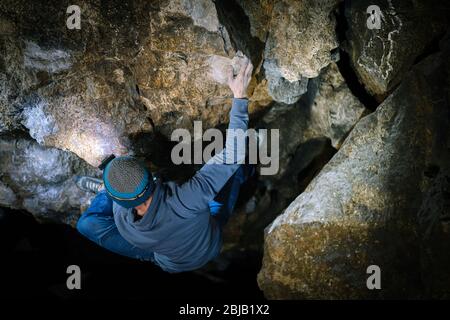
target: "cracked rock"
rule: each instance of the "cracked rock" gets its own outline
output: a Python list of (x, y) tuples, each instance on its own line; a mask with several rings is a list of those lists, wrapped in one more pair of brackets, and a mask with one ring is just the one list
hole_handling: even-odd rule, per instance
[[(309, 162), (301, 164), (297, 158), (297, 163), (291, 163), (293, 156), (300, 145), (308, 141), (323, 138), (329, 139), (333, 148), (339, 148), (346, 136), (361, 117), (368, 111), (350, 91), (346, 84), (335, 63), (332, 63), (324, 69), (319, 77), (309, 81), (308, 92), (295, 105), (276, 104), (263, 118), (261, 127), (279, 129), (280, 134), (280, 168), (278, 174), (270, 178), (276, 179), (284, 175), (285, 171), (294, 166), (298, 168), (306, 167)], [(317, 142), (318, 149), (322, 148), (322, 142)], [(310, 149), (309, 154), (315, 154)]]
[(382, 14), (380, 29), (368, 29), (367, 24), (368, 16), (366, 10), (374, 1), (365, 0), (363, 1), (351, 1), (346, 7), (345, 14), (349, 28), (347, 34), (348, 42), (345, 49), (349, 52), (352, 65), (360, 80), (371, 94), (383, 97), (395, 88), (410, 68), (422, 54), (429, 54), (430, 46), (445, 33), (448, 26), (450, 6), (447, 1), (425, 0), (416, 1), (386, 0), (377, 2)]
[(274, 0), (270, 22), (269, 33), (266, 44), (265, 51), (265, 68), (273, 70), (272, 73), (277, 72), (279, 76), (291, 82), (302, 80), (302, 77), (313, 78), (318, 76), (321, 69), (328, 65), (332, 60), (331, 51), (339, 46), (338, 44), (335, 32), (336, 23), (333, 12), (340, 0), (328, 0), (320, 1), (304, 0), (300, 1)]
[[(266, 228), (263, 266), (257, 281), (267, 297), (273, 299), (299, 298), (318, 299), (409, 298), (429, 297), (443, 294), (442, 287), (449, 287), (449, 278), (443, 275), (450, 268), (449, 259), (437, 257), (442, 243), (449, 243), (450, 233), (446, 232), (443, 225), (434, 219), (417, 218), (418, 214), (430, 217), (438, 217), (449, 208), (439, 205), (442, 201), (432, 200), (435, 205), (429, 206), (430, 189), (436, 182), (440, 166), (449, 167), (449, 149), (447, 143), (449, 135), (449, 113), (446, 87), (449, 86), (447, 53), (438, 53), (428, 58), (413, 69), (394, 92), (372, 113), (359, 121), (337, 153), (308, 186), (272, 224)], [(374, 264), (380, 267), (382, 274), (382, 290), (367, 290), (367, 267)], [(435, 220), (433, 236), (425, 237), (423, 231), (430, 228)], [(437, 198), (446, 196), (443, 188), (434, 188), (440, 192), (433, 193)], [(433, 280), (434, 274), (446, 283), (437, 286)]]
[(41, 144), (73, 152), (93, 166), (97, 166), (104, 157), (112, 152), (118, 155), (129, 153), (132, 148), (130, 138), (140, 134), (162, 134), (168, 139), (174, 129), (182, 127), (192, 130), (193, 120), (202, 120), (204, 128), (212, 127), (227, 121), (228, 111), (232, 95), (225, 83), (210, 75), (215, 61), (225, 60), (227, 64), (236, 56), (227, 32), (219, 22), (214, 4), (210, 1), (175, 0), (141, 1), (112, 1), (102, 2), (98, 6), (86, 1), (80, 3), (83, 26), (79, 31), (65, 28), (66, 6), (58, 1), (37, 2), (31, 7), (28, 1), (8, 0), (1, 3), (0, 32), (0, 131), (26, 129)]
[(0, 141), (0, 204), (6, 206), (18, 209), (25, 209), (41, 220), (50, 220), (70, 224), (75, 223), (80, 213), (81, 209), (86, 207), (94, 194), (79, 190), (75, 183), (76, 175), (98, 175), (97, 171), (93, 169), (82, 160), (72, 153), (52, 148), (43, 147), (33, 140), (23, 137), (13, 137), (1, 136)]

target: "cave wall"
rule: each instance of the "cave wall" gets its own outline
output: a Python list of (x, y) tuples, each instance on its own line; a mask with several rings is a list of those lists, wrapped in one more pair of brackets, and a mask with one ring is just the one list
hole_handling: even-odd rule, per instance
[[(249, 91), (251, 121), (266, 127), (279, 127), (291, 108), (300, 122), (293, 121), (282, 128), (282, 138), (290, 141), (282, 147), (282, 167), (275, 180), (280, 180), (299, 146), (306, 142), (314, 146), (317, 139), (330, 138), (335, 149), (363, 112), (364, 108), (347, 88), (335, 64), (325, 68), (332, 60), (332, 54), (321, 49), (321, 57), (295, 54), (298, 46), (290, 46), (280, 51), (273, 46), (277, 42), (291, 44), (293, 32), (305, 29), (310, 36), (303, 38), (309, 46), (322, 44), (314, 40), (314, 28), (307, 24), (308, 19), (319, 18), (335, 47), (334, 18), (327, 16), (337, 4), (330, 2), (324, 13), (312, 2), (288, 10), (308, 14), (304, 21), (287, 21), (291, 31), (282, 36), (275, 21), (287, 14), (281, 11), (272, 24), (266, 24), (265, 19), (272, 16), (273, 7), (289, 9), (289, 2), (255, 4), (243, 1), (175, 0), (143, 1), (80, 1), (82, 24), (80, 31), (65, 28), (67, 1), (44, 1), (33, 3), (11, 0), (0, 3), (0, 88), (0, 133), (6, 140), (22, 132), (42, 146), (68, 152), (94, 168), (107, 154), (134, 154), (143, 158), (157, 171), (170, 167), (168, 156), (171, 145), (168, 140), (175, 127), (192, 130), (193, 120), (201, 120), (204, 129), (217, 126), (223, 128), (227, 120), (231, 94), (226, 85), (226, 69), (230, 64), (236, 69), (242, 59), (242, 52), (250, 56), (256, 67)], [(317, 77), (308, 81), (312, 73), (296, 71), (296, 77), (288, 77), (280, 70), (300, 58), (303, 66), (315, 66), (314, 73)], [(9, 195), (14, 188), (8, 180), (6, 165), (1, 178), (3, 188)], [(299, 172), (310, 164), (315, 157), (307, 155), (294, 170)], [(270, 40), (254, 32), (259, 24), (265, 25), (264, 34), (279, 38)], [(287, 204), (299, 191), (294, 189), (284, 196)], [(16, 190), (16, 205), (27, 197)], [(326, 99), (335, 100), (336, 109), (327, 105)], [(273, 177), (261, 184), (271, 188)], [(84, 207), (90, 202), (83, 197), (79, 206)], [(322, 150), (325, 142), (321, 140), (315, 149)], [(62, 203), (56, 211), (66, 215)], [(36, 189), (27, 196), (40, 196)], [(51, 214), (53, 220), (65, 220)], [(309, 114), (313, 115), (311, 120), (304, 119)], [(319, 150), (311, 153), (319, 156)]]
[[(448, 282), (446, 253), (448, 203), (444, 200), (448, 194), (448, 64), (448, 3), (436, 1), (384, 0), (378, 3), (383, 14), (381, 30), (371, 30), (366, 27), (368, 1), (310, 0), (146, 0), (79, 1), (82, 25), (80, 31), (65, 28), (69, 1), (46, 1), (4, 0), (0, 7), (0, 206), (27, 210), (40, 219), (73, 224), (94, 195), (79, 191), (74, 184), (77, 174), (101, 175), (96, 166), (108, 154), (133, 154), (140, 157), (156, 171), (175, 177), (188, 171), (170, 164), (170, 134), (178, 127), (193, 131), (193, 120), (201, 120), (204, 128), (225, 128), (232, 95), (226, 84), (226, 68), (231, 65), (236, 71), (245, 53), (255, 65), (249, 91), (251, 126), (280, 130), (280, 170), (273, 176), (259, 176), (243, 197), (225, 232), (224, 253), (251, 249), (264, 252), (263, 266), (257, 279), (267, 298), (373, 298), (445, 296)], [(368, 292), (365, 286), (365, 266), (370, 263), (383, 264), (388, 278), (399, 280), (383, 292)], [(401, 274), (406, 265), (411, 266), (409, 273)]]
[[(373, 113), (359, 121), (339, 150), (308, 186), (266, 230), (264, 263), (258, 279), (268, 298), (326, 298), (331, 299), (380, 298), (421, 298), (426, 294), (439, 296), (448, 294), (449, 279), (447, 270), (450, 260), (446, 251), (441, 252), (447, 257), (426, 253), (438, 243), (429, 240), (439, 234), (448, 240), (447, 223), (442, 217), (448, 214), (449, 204), (442, 192), (435, 194), (431, 191), (437, 183), (440, 189), (448, 190), (449, 142), (448, 73), (448, 62), (444, 53), (439, 53), (429, 57), (413, 69), (394, 92)], [(382, 290), (368, 290), (366, 286), (366, 268), (374, 263), (382, 269)], [(435, 283), (434, 276), (446, 281), (442, 283)], [(431, 192), (436, 196), (433, 201), (428, 200)], [(435, 269), (438, 260), (441, 265)]]
[(71, 152), (65, 152), (56, 148), (48, 148), (41, 145), (34, 140), (23, 134), (18, 134), (0, 137), (0, 206), (24, 209), (33, 214), (38, 220), (63, 222), (74, 226), (79, 217), (80, 211), (84, 210), (92, 197), (92, 194), (80, 190), (75, 183), (77, 175), (89, 175), (94, 176), (98, 175), (98, 171), (90, 166)]

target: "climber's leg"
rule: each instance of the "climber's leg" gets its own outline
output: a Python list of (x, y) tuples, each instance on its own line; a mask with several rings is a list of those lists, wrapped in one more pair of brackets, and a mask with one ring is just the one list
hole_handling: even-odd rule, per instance
[(115, 224), (112, 209), (112, 200), (108, 198), (105, 191), (103, 190), (94, 198), (90, 206), (83, 214), (80, 218), (77, 224), (77, 228), (79, 232), (92, 241), (105, 248), (115, 253), (140, 260), (150, 261), (154, 262), (154, 254), (150, 251), (138, 248), (125, 240), (120, 234)]
[(214, 200), (209, 202), (210, 211), (212, 215), (216, 218), (221, 226), (224, 226), (227, 222), (233, 211), (235, 205), (238, 198), (241, 185), (249, 178), (254, 174), (255, 170), (255, 166), (246, 164), (239, 167), (239, 169), (235, 173), (228, 181), (225, 185), (217, 195)]

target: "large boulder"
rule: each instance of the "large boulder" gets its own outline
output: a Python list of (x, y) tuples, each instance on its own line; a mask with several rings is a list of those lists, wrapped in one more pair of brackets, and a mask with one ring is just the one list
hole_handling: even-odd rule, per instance
[(50, 220), (62, 223), (74, 224), (79, 216), (82, 209), (86, 207), (94, 194), (82, 191), (76, 186), (76, 175), (99, 175), (97, 171), (92, 169), (87, 163), (72, 153), (53, 148), (42, 147), (35, 140), (25, 137), (0, 136), (0, 206), (4, 206), (19, 209), (24, 209), (31, 213), (40, 220)]
[[(449, 69), (447, 53), (440, 53), (429, 57), (414, 68), (398, 87), (375, 112), (361, 119), (352, 131), (338, 152), (311, 183), (265, 231), (265, 245), (263, 266), (258, 276), (259, 284), (268, 298), (331, 298), (335, 299), (356, 298), (412, 298), (448, 294), (450, 259), (441, 255), (447, 251), (450, 235), (444, 217), (448, 215), (448, 200), (448, 170), (450, 159), (448, 143), (449, 137), (448, 75)], [(381, 271), (381, 290), (369, 290), (366, 284), (368, 278), (367, 267), (377, 265)]]
[(309, 78), (314, 78), (318, 76), (321, 70), (334, 60), (333, 50), (339, 47), (335, 30), (336, 24), (334, 12), (340, 0), (311, 1), (307, 0), (296, 1), (282, 0), (237, 0), (249, 19), (251, 34), (265, 43), (264, 60), (264, 67), (265, 75), (268, 81), (268, 91), (271, 97), (276, 101), (288, 104), (294, 104), (306, 91)]
[[(323, 149), (323, 138), (329, 139), (333, 148), (338, 149), (347, 135), (359, 119), (369, 111), (362, 104), (351, 92), (335, 63), (331, 64), (323, 69), (320, 76), (309, 81), (308, 92), (295, 105), (289, 105), (278, 103), (273, 106), (262, 119), (261, 128), (280, 129), (280, 169), (277, 174), (267, 178), (276, 179), (283, 177), (288, 170), (293, 178), (315, 158), (309, 156), (313, 154), (314, 144), (319, 149)], [(296, 156), (299, 147), (305, 143), (309, 145), (307, 154), (303, 150), (301, 156)], [(297, 170), (296, 174), (292, 170), (295, 166)]]
[(173, 130), (180, 127), (192, 129), (193, 120), (202, 120), (204, 129), (227, 121), (231, 92), (223, 81), (227, 65), (236, 65), (235, 53), (226, 29), (219, 23), (214, 2), (207, 0), (109, 1), (98, 3), (84, 0), (78, 3), (81, 9), (81, 30), (69, 30), (66, 26), (68, 1), (53, 1), (33, 2), (18, 0), (7, 0), (0, 3), (0, 132), (25, 128), (39, 143), (73, 152), (95, 167), (104, 156), (113, 153), (119, 155), (129, 152), (132, 146), (130, 139), (142, 133), (157, 133), (169, 138)]
[[(432, 52), (437, 46), (438, 40), (445, 32), (449, 22), (450, 3), (446, 1), (432, 0), (407, 1), (401, 0), (384, 0), (375, 2), (368, 0), (361, 0), (357, 1), (347, 1), (345, 12), (348, 26), (346, 50), (349, 54), (352, 66), (361, 82), (371, 94), (378, 95), (382, 98), (396, 87), (402, 78), (409, 70), (419, 56)], [(369, 29), (367, 25), (368, 18), (367, 9), (375, 3), (381, 9), (381, 29)]]
[(338, 47), (337, 37), (335, 31), (336, 24), (333, 12), (340, 0), (324, 0), (320, 1), (306, 0), (299, 1), (277, 0), (274, 3), (270, 22), (269, 33), (266, 44), (265, 53), (265, 69), (277, 74), (290, 82), (302, 80), (302, 77), (313, 78), (318, 76), (321, 69), (328, 65), (331, 61), (331, 51)]
[(368, 111), (350, 91), (335, 62), (323, 69), (319, 77), (310, 81), (308, 91), (295, 105), (288, 105), (277, 103), (267, 112), (258, 125), (263, 128), (279, 130), (279, 171), (273, 175), (263, 175), (259, 177), (259, 188), (253, 187), (254, 193), (250, 199), (231, 220), (227, 235), (227, 245), (238, 243), (239, 247), (262, 249), (263, 235), (262, 231), (267, 224), (271, 223), (308, 184), (340, 147), (346, 136), (361, 117)]
[(296, 102), (300, 99), (303, 94), (307, 92), (308, 78), (303, 77), (297, 81), (289, 81), (279, 75), (278, 72), (274, 72), (270, 69), (265, 70), (268, 86), (267, 90), (269, 95), (276, 101), (286, 104), (292, 104)]

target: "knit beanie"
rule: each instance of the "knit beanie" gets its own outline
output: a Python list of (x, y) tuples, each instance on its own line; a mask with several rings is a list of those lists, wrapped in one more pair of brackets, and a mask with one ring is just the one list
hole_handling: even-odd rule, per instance
[(115, 158), (108, 163), (105, 168), (103, 174), (103, 179), (106, 191), (109, 197), (114, 201), (123, 207), (128, 208), (133, 208), (145, 202), (153, 192), (156, 186), (152, 175), (137, 159), (130, 156), (123, 156)]

